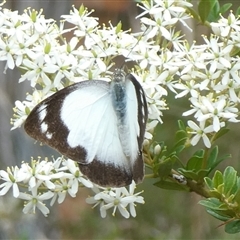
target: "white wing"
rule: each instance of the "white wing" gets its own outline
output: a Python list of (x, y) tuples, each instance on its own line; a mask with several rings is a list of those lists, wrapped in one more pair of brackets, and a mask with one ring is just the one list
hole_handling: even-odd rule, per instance
[[(71, 148), (81, 147), (85, 149), (87, 154), (86, 158), (83, 162), (88, 163), (92, 162), (95, 158), (105, 164), (111, 164), (117, 167), (123, 167), (130, 170), (131, 166), (123, 152), (123, 148), (120, 141), (118, 132), (117, 119), (115, 112), (112, 105), (111, 96), (109, 92), (109, 87), (108, 83), (105, 84), (101, 81), (89, 81), (89, 83), (83, 86), (79, 84), (79, 88), (67, 95), (64, 99), (60, 114), (62, 121), (69, 130), (67, 141)], [(132, 142), (126, 139), (126, 142)], [(80, 158), (78, 162), (82, 162)]]

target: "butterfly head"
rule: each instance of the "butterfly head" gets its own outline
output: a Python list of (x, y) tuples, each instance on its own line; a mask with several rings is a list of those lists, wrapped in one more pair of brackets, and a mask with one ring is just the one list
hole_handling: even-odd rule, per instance
[(125, 79), (126, 75), (124, 71), (125, 70), (123, 70), (119, 68), (118, 68), (114, 71), (113, 76), (113, 78), (112, 78), (114, 82), (118, 83), (119, 82), (123, 82)]

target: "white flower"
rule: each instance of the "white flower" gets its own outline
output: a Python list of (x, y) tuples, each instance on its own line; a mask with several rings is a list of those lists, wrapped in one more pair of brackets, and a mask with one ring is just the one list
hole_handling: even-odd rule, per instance
[[(141, 192), (134, 194), (134, 192), (136, 185), (134, 181), (133, 181), (131, 185), (129, 187), (129, 192), (125, 187), (117, 188), (106, 189), (101, 192), (95, 190), (93, 191), (97, 194), (93, 197), (91, 197), (87, 199), (87, 203), (92, 204), (94, 204), (94, 208), (95, 207), (100, 204), (100, 212), (102, 217), (105, 218), (107, 214), (107, 210), (111, 208), (113, 208), (112, 214), (114, 217), (117, 210), (118, 210), (123, 217), (128, 218), (131, 216), (135, 217), (136, 215), (135, 207), (135, 203), (139, 203), (143, 204), (145, 202), (144, 201), (142, 196), (138, 196)], [(129, 206), (129, 212), (127, 208), (127, 207)]]
[(191, 96), (190, 101), (192, 105), (192, 109), (186, 111), (181, 115), (185, 116), (188, 116), (192, 114), (194, 114), (194, 117), (197, 118), (207, 111), (206, 107), (201, 103), (201, 96), (200, 96), (197, 98), (192, 97)]
[(91, 17), (89, 16), (93, 11), (88, 12), (87, 9), (82, 6), (81, 8), (81, 12), (80, 14), (79, 10), (74, 7), (73, 6), (73, 10), (70, 13), (70, 15), (62, 15), (61, 17), (65, 19), (66, 21), (75, 25), (78, 27), (78, 30), (75, 30), (74, 33), (76, 36), (81, 37), (86, 35), (86, 34), (89, 30), (93, 30), (98, 24), (98, 18)]
[(182, 83), (178, 83), (174, 85), (174, 87), (180, 90), (181, 90), (183, 91), (179, 93), (174, 97), (176, 98), (180, 98), (188, 94), (189, 93), (190, 93), (192, 97), (198, 97), (198, 93), (197, 89), (199, 88), (199, 84), (194, 81), (195, 80), (191, 80), (187, 82), (185, 83), (187, 84)]
[(239, 32), (240, 30), (240, 21), (238, 16), (237, 19), (231, 11), (227, 19), (221, 15), (219, 16), (221, 17), (219, 21), (217, 22), (211, 22), (210, 24), (214, 33), (219, 36), (226, 37), (231, 34), (230, 33), (231, 31), (235, 32)]
[(44, 183), (49, 189), (53, 189), (55, 188), (54, 184), (50, 181), (51, 178), (50, 173), (53, 168), (51, 162), (43, 161), (39, 161), (40, 159), (37, 161), (32, 159), (31, 165), (30, 167), (27, 163), (23, 163), (21, 166), (21, 170), (25, 175), (26, 177), (25, 182), (29, 182), (28, 183), (31, 188), (33, 188), (41, 183)]
[(10, 129), (13, 130), (21, 126), (25, 121), (27, 117), (26, 108), (26, 106), (24, 102), (16, 101), (15, 103), (15, 107), (13, 109), (14, 113), (15, 111), (14, 118), (11, 119), (11, 124), (14, 126)]
[(100, 209), (101, 214), (102, 218), (104, 216), (106, 216), (106, 211), (111, 208), (113, 208), (112, 216), (113, 215), (114, 217), (117, 209), (118, 209), (122, 216), (126, 218), (129, 218), (130, 215), (126, 208), (127, 205), (124, 200), (124, 196), (122, 194), (122, 188), (116, 188), (118, 189), (114, 189), (108, 192), (103, 192), (100, 194), (98, 194), (98, 197), (104, 201), (105, 203)]
[(214, 130), (212, 125), (205, 127), (206, 122), (205, 121), (201, 121), (199, 126), (195, 123), (193, 121), (189, 120), (188, 122), (188, 126), (192, 129), (191, 130), (187, 132), (190, 134), (195, 135), (191, 140), (191, 144), (194, 146), (198, 143), (201, 138), (203, 139), (204, 145), (208, 148), (212, 147), (211, 146), (211, 143), (207, 134), (210, 133), (212, 133)]
[(25, 214), (29, 213), (33, 213), (35, 214), (37, 208), (42, 212), (44, 216), (47, 216), (49, 213), (50, 212), (43, 202), (45, 200), (47, 200), (53, 197), (54, 193), (50, 191), (43, 193), (44, 194), (38, 193), (38, 186), (35, 186), (35, 187), (31, 189), (32, 194), (22, 193), (19, 194), (18, 198), (25, 200), (26, 200), (26, 203), (24, 209), (23, 207), (23, 211)]
[(27, 79), (31, 81), (31, 86), (34, 87), (37, 83), (37, 82), (42, 80), (43, 83), (50, 88), (51, 86), (51, 81), (48, 75), (49, 74), (55, 73), (57, 71), (58, 67), (53, 64), (47, 63), (44, 62), (44, 60), (43, 56), (40, 56), (36, 59), (31, 60), (27, 59), (25, 59), (23, 60), (24, 68), (28, 71), (20, 78), (19, 82), (21, 82)]
[(231, 61), (230, 57), (230, 53), (233, 48), (233, 45), (231, 44), (224, 46), (223, 43), (219, 43), (217, 38), (213, 36), (212, 35), (209, 41), (205, 36), (204, 39), (207, 44), (209, 51), (202, 55), (207, 59), (205, 60), (210, 60), (210, 67), (209, 71), (212, 73), (213, 73), (218, 69), (222, 69), (220, 68), (226, 69), (231, 68), (231, 64), (230, 61)]
[(0, 191), (0, 196), (4, 195), (8, 192), (11, 187), (13, 188), (13, 195), (16, 199), (18, 197), (20, 192), (19, 193), (18, 183), (24, 180), (25, 179), (25, 175), (21, 172), (17, 166), (13, 167), (12, 166), (12, 171), (8, 166), (7, 171), (1, 170), (0, 171), (0, 179), (5, 182), (0, 185), (1, 190)]
[(213, 129), (216, 133), (217, 132), (219, 131), (221, 127), (221, 123), (222, 119), (229, 119), (227, 120), (233, 119), (237, 117), (237, 114), (229, 111), (226, 111), (227, 104), (226, 99), (222, 98), (217, 101), (213, 102), (211, 102), (210, 98), (203, 97), (202, 99), (202, 103), (206, 108), (207, 111), (198, 117), (198, 121), (204, 121), (208, 119), (212, 119), (213, 125)]
[(65, 161), (64, 160), (63, 165), (67, 167), (67, 168), (72, 174), (73, 180), (73, 184), (75, 187), (77, 193), (78, 187), (78, 183), (80, 183), (84, 186), (88, 188), (93, 188), (93, 186), (92, 182), (83, 177), (83, 175), (80, 171), (79, 167), (77, 166), (75, 161), (69, 159)]
[(76, 197), (76, 193), (77, 191), (75, 181), (74, 183), (73, 179), (70, 179), (63, 177), (59, 179), (55, 182), (55, 185), (54, 195), (53, 199), (51, 201), (50, 205), (52, 206), (55, 202), (58, 197), (58, 202), (59, 204), (63, 202), (65, 200), (67, 193), (72, 197)]
[(6, 70), (8, 66), (8, 68), (13, 69), (15, 66), (15, 64), (13, 56), (16, 43), (13, 39), (9, 41), (7, 40), (5, 40), (5, 43), (1, 38), (0, 40), (0, 60), (2, 61), (6, 60), (7, 62), (5, 69)]

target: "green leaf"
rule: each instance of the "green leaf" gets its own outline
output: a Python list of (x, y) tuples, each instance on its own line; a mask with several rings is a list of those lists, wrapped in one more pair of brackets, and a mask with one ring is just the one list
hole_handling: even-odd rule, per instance
[(183, 131), (186, 132), (186, 127), (182, 120), (178, 120), (178, 128)]
[(216, 190), (210, 190), (209, 195), (213, 198), (221, 199), (222, 198), (222, 194), (221, 194)]
[(178, 171), (182, 173), (186, 178), (192, 179), (196, 181), (198, 180), (198, 176), (195, 172), (191, 170), (187, 170), (183, 168), (179, 168)]
[(238, 220), (230, 222), (225, 225), (225, 232), (229, 233), (230, 234), (234, 234), (240, 232), (240, 220)]
[(201, 0), (198, 6), (198, 10), (200, 18), (203, 24), (204, 23), (207, 19), (212, 9), (216, 2), (216, 0)]
[(177, 142), (182, 141), (182, 140), (187, 138), (187, 134), (186, 131), (182, 130), (178, 130), (176, 133), (175, 137), (175, 141)]
[(240, 15), (240, 6), (239, 6), (236, 11), (235, 15), (238, 16)]
[(184, 150), (185, 149), (185, 145), (180, 145), (175, 148), (174, 149), (176, 153), (177, 154), (178, 154)]
[(159, 163), (158, 168), (158, 173), (160, 178), (164, 178), (168, 177), (170, 173), (172, 168), (175, 161), (175, 159), (173, 156), (172, 158), (168, 158), (165, 160)]
[(223, 176), (221, 172), (217, 170), (214, 175), (213, 180), (213, 187), (217, 189), (219, 185), (223, 184)]
[(224, 213), (219, 211), (215, 211), (211, 209), (207, 209), (207, 212), (211, 215), (217, 219), (218, 219), (222, 221), (228, 221), (230, 219), (229, 216), (224, 215)]
[(186, 191), (189, 191), (189, 188), (185, 185), (180, 184), (172, 182), (166, 181), (161, 180), (161, 181), (154, 183), (154, 185), (160, 188), (170, 190)]
[(217, 160), (218, 152), (218, 146), (217, 146), (215, 147), (214, 147), (209, 155), (207, 162), (207, 168), (212, 168)]
[(218, 211), (224, 210), (228, 210), (227, 206), (221, 202), (216, 198), (209, 198), (205, 200), (200, 200), (199, 203), (200, 204), (203, 206), (205, 206), (207, 208), (214, 210), (220, 210)]
[(174, 150), (177, 154), (181, 152), (185, 147), (186, 139), (187, 139), (187, 135), (186, 128), (183, 122), (184, 121), (178, 120), (178, 126), (180, 130), (177, 131), (175, 135), (175, 140), (176, 144), (175, 142), (173, 149), (170, 151), (174, 152)]
[(237, 187), (237, 172), (233, 167), (229, 166), (225, 169), (225, 170), (223, 174), (224, 189), (224, 193), (226, 196), (230, 196), (232, 194), (236, 193)]
[(203, 150), (200, 150), (198, 151), (188, 160), (186, 168), (188, 170), (196, 170), (196, 171), (201, 169), (202, 168), (202, 164), (204, 152)]
[(237, 191), (236, 192), (233, 200), (236, 201), (240, 206), (240, 179), (238, 176), (237, 185)]
[(214, 185), (213, 186), (213, 182), (209, 177), (205, 177), (204, 180), (206, 185), (209, 189), (213, 189)]
[(220, 17), (219, 14), (220, 9), (220, 5), (218, 1), (216, 1), (215, 4), (209, 14), (207, 20), (210, 22), (216, 22), (219, 18)]
[(230, 131), (230, 129), (226, 128), (222, 128), (214, 135), (214, 139), (212, 140), (216, 141), (216, 140), (224, 135)]
[(201, 169), (197, 172), (198, 179), (199, 180), (197, 181), (202, 180), (208, 175), (210, 169)]
[(224, 156), (218, 159), (217, 159), (215, 163), (212, 163), (211, 169), (209, 173), (220, 164), (220, 163), (228, 158), (232, 157), (231, 156), (230, 154), (225, 154)]
[[(221, 7), (219, 11), (219, 13), (223, 14), (228, 11), (231, 7), (232, 5), (232, 3), (227, 3), (222, 6)], [(236, 16), (238, 16), (237, 14)]]

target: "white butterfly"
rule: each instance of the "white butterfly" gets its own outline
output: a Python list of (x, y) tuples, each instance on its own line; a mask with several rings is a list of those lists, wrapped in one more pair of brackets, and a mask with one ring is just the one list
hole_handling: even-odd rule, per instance
[(40, 103), (32, 110), (25, 123), (25, 130), (31, 137), (48, 145), (67, 157), (78, 162), (81, 172), (85, 175), (93, 182), (101, 186), (117, 187), (129, 185), (133, 180), (137, 183), (142, 181), (144, 174), (144, 167), (142, 155), (142, 145), (146, 126), (147, 116), (147, 104), (143, 89), (137, 80), (130, 74), (126, 76), (123, 70), (117, 69), (114, 74), (112, 81), (108, 82), (99, 80), (90, 80), (77, 83), (63, 89), (57, 92)]

